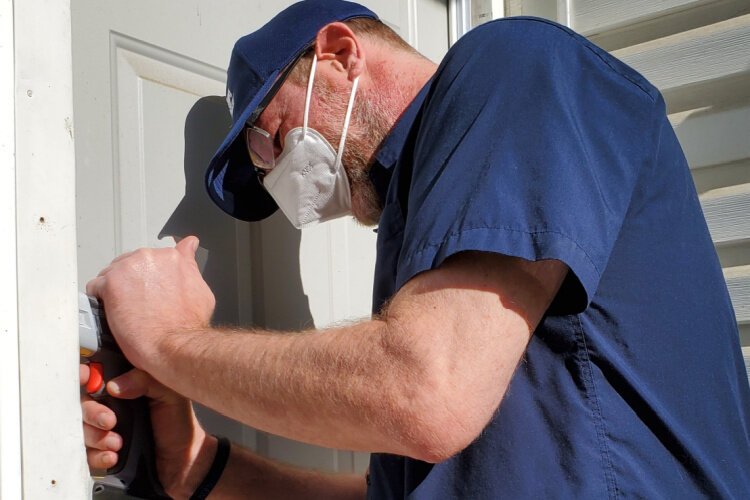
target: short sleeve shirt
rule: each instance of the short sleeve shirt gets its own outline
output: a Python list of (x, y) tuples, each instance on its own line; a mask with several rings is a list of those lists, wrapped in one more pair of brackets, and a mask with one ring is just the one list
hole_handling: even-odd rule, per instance
[(510, 498), (750, 498), (750, 395), (731, 303), (683, 153), (667, 119), (661, 95), (642, 76), (570, 30), (539, 18), (507, 18), (473, 29), (452, 47), (434, 75), (384, 141), (370, 175), (385, 202), (379, 226), (373, 308), (375, 312), (413, 276), (437, 267), (448, 257), (461, 251), (488, 251), (530, 260), (559, 259), (571, 270), (530, 342), (496, 414), (476, 441), (454, 457), (436, 465), (386, 453), (371, 456), (368, 496), (373, 499)]

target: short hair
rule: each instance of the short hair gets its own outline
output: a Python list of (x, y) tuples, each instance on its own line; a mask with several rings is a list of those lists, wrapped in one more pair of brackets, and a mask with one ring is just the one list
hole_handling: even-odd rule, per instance
[[(394, 49), (418, 55), (420, 54), (391, 28), (380, 20), (364, 17), (350, 19), (343, 22), (357, 35), (383, 42)], [(298, 59), (290, 73), (288, 79), (298, 84), (302, 84), (307, 81), (312, 63), (313, 53), (313, 46)]]

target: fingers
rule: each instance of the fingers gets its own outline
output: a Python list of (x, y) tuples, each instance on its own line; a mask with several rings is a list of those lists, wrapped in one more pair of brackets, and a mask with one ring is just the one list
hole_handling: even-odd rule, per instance
[(117, 451), (121, 449), (123, 443), (121, 436), (111, 430), (116, 425), (116, 418), (113, 412), (105, 406), (93, 400), (85, 394), (82, 398), (82, 406), (84, 442), (87, 450), (87, 459), (90, 467), (96, 469), (105, 469), (114, 466), (118, 459)]
[(116, 417), (113, 411), (104, 405), (94, 400), (87, 396), (83, 396), (81, 405), (83, 420), (85, 424), (98, 428), (105, 431), (108, 431), (114, 428), (116, 424)]
[(104, 289), (105, 281), (106, 278), (103, 276), (99, 276), (89, 281), (86, 285), (86, 291), (87, 295), (95, 297), (100, 297), (100, 291)]
[(91, 448), (103, 451), (119, 451), (121, 448), (123, 443), (120, 435), (111, 431), (107, 431), (88, 425), (83, 425), (84, 437), (84, 441), (87, 448)]
[(112, 268), (112, 264), (109, 265), (101, 270), (97, 275), (97, 277), (100, 277), (106, 275)]
[(117, 463), (118, 455), (112, 451), (102, 451), (94, 449), (87, 449), (87, 459), (90, 467), (94, 469), (105, 469), (113, 467)]
[(197, 237), (193, 236), (187, 236), (181, 240), (176, 244), (175, 249), (182, 255), (190, 260), (195, 260), (195, 254), (199, 245), (199, 241)]
[(88, 381), (90, 374), (90, 370), (88, 364), (81, 363), (79, 366), (79, 382), (81, 386), (85, 386)]

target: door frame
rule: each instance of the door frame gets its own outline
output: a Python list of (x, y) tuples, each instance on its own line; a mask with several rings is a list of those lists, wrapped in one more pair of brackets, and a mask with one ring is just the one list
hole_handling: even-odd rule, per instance
[(0, 499), (21, 498), (21, 463), (20, 384), (18, 348), (16, 255), (15, 130), (14, 86), (15, 88), (13, 0), (0, 0), (0, 76), (0, 108), (4, 110), (0, 115), (0, 234), (5, 235), (6, 244), (0, 245), (0, 276), (5, 277), (0, 282)]
[(70, 0), (57, 1), (53, 10), (44, 0), (1, 0), (0, 15), (2, 85), (0, 89), (0, 101), (14, 111), (0, 117), (2, 168), (0, 180), (4, 195), (0, 207), (0, 224), (10, 237), (5, 239), (0, 257), (4, 280), (0, 286), (0, 320), (3, 330), (0, 364), (2, 368), (2, 412), (0, 449), (3, 499), (89, 498), (92, 491), (84, 448), (79, 398), (76, 251), (75, 179)]
[[(490, 19), (496, 19), (513, 15), (524, 15), (523, 0), (449, 0), (449, 27), (450, 45), (454, 44), (459, 38), (473, 27), (472, 18), (476, 10), (488, 11)], [(572, 0), (541, 0), (556, 4), (558, 15), (558, 22), (571, 27), (571, 6)]]
[(449, 10), (449, 44), (453, 45), (456, 41), (473, 27), (472, 22), (473, 11), (479, 9), (488, 10), (492, 19), (504, 17), (506, 12), (506, 4), (514, 0), (449, 0), (448, 4)]

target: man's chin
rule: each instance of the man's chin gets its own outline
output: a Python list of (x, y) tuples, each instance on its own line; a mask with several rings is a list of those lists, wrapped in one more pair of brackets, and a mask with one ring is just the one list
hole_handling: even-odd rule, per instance
[(358, 224), (368, 228), (377, 226), (379, 221), (379, 216), (375, 217), (370, 215), (364, 216), (360, 214), (352, 213), (354, 219)]
[(364, 200), (361, 196), (352, 195), (352, 214), (354, 219), (360, 224), (366, 227), (373, 227), (378, 225), (380, 217), (382, 213), (382, 208), (371, 196)]

